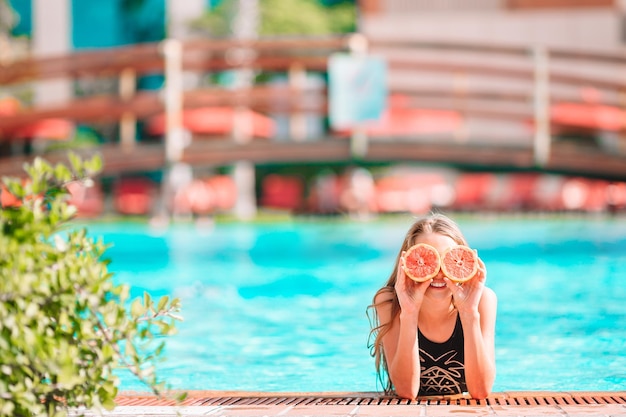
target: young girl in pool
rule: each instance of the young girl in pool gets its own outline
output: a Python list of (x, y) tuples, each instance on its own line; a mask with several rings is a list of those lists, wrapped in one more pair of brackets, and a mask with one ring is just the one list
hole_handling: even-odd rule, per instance
[(422, 396), (462, 394), (468, 392), (473, 399), (484, 399), (490, 394), (495, 377), (495, 343), (494, 339), (497, 301), (495, 293), (485, 286), (487, 271), (484, 263), (479, 259), (479, 269), (473, 278), (459, 286), (449, 279), (441, 271), (432, 279), (421, 283), (411, 280), (405, 273), (402, 267), (403, 257), (406, 250), (417, 243), (426, 243), (436, 248), (440, 255), (451, 245), (468, 245), (457, 224), (445, 215), (433, 214), (414, 223), (407, 233), (396, 260), (394, 269), (385, 286), (378, 290), (370, 307), (375, 309), (374, 323), (370, 336), (374, 338), (371, 348), (379, 377), (385, 384), (385, 392), (409, 399)]

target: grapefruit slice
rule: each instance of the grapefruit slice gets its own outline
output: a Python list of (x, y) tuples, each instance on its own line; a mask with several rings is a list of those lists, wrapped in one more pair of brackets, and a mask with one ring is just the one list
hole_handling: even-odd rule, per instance
[(445, 275), (451, 280), (460, 283), (470, 280), (476, 273), (478, 269), (478, 259), (476, 253), (469, 247), (462, 245), (449, 247), (441, 257), (441, 268)]
[(436, 276), (440, 268), (440, 257), (438, 251), (430, 245), (423, 243), (418, 243), (408, 249), (405, 253), (403, 267), (406, 274), (409, 278), (417, 282), (424, 282)]

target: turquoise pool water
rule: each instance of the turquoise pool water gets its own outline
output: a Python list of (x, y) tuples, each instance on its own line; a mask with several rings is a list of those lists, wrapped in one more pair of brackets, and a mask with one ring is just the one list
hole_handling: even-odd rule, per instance
[[(107, 252), (116, 280), (131, 284), (137, 297), (145, 290), (156, 296), (167, 294), (182, 298), (184, 320), (177, 335), (168, 340), (166, 361), (160, 365), (159, 373), (176, 389), (282, 391), (372, 391), (379, 390), (367, 344), (369, 326), (365, 311), (373, 295), (389, 275), (397, 249), (412, 219), (408, 216), (402, 219), (356, 223), (340, 221), (305, 221), (270, 224), (217, 224), (211, 229), (197, 229), (190, 225), (175, 226), (161, 233), (141, 224), (89, 224), (89, 233), (115, 245)], [(626, 222), (618, 219), (558, 220), (534, 219), (465, 218), (458, 219), (471, 245), (476, 248), (488, 267), (488, 284), (499, 296), (496, 348), (498, 372), (494, 390), (626, 390)], [(122, 374), (122, 390), (146, 390), (128, 375)]]

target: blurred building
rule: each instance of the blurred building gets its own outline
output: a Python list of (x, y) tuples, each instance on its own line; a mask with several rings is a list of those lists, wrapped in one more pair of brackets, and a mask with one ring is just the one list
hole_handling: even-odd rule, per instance
[(626, 2), (622, 0), (360, 0), (361, 10), (360, 31), (375, 39), (396, 39), (400, 38), (424, 41), (433, 40), (440, 41), (521, 46), (539, 44), (548, 47), (559, 47), (591, 50), (623, 50), (626, 46)]
[[(527, 172), (505, 175), (496, 170), (518, 169), (534, 171), (533, 159), (513, 160), (506, 153), (535, 147), (538, 96), (543, 99), (544, 114), (552, 125), (546, 134), (555, 143), (571, 132), (582, 133), (608, 156), (626, 156), (623, 134), (623, 83), (626, 64), (620, 57), (626, 45), (626, 0), (359, 0), (359, 30), (368, 38), (370, 54), (384, 57), (388, 68), (386, 106), (381, 119), (358, 126), (369, 142), (373, 157), (368, 161), (337, 153), (354, 135), (352, 126), (343, 130), (329, 128), (324, 111), (326, 84), (325, 64), (308, 67), (293, 65), (261, 82), (257, 97), (272, 96), (265, 106), (259, 98), (258, 114), (237, 109), (239, 125), (253, 128), (251, 132), (234, 128), (235, 115), (228, 103), (183, 109), (181, 125), (186, 129), (185, 145), (198, 145), (187, 151), (188, 163), (172, 197), (158, 203), (159, 183), (163, 186), (162, 165), (136, 167), (138, 153), (125, 153), (135, 141), (148, 145), (165, 141), (165, 114), (119, 120), (119, 131), (101, 128), (104, 144), (122, 144), (114, 159), (124, 160), (125, 170), (151, 172), (110, 173), (102, 190), (91, 194), (79, 189), (74, 190), (75, 202), (83, 206), (85, 215), (95, 216), (104, 206), (92, 203), (106, 193), (113, 194), (112, 207), (121, 214), (153, 215), (160, 204), (179, 216), (204, 216), (235, 210), (244, 197), (258, 195), (250, 202), (269, 209), (329, 214), (348, 213), (362, 219), (373, 213), (404, 212), (422, 213), (437, 208), (460, 210), (621, 210), (626, 208), (625, 183), (570, 178), (585, 161), (565, 165), (564, 176), (558, 167), (542, 176)], [(183, 40), (191, 35), (188, 23), (213, 3), (207, 0), (8, 0), (22, 18), (13, 33), (32, 37), (33, 56), (58, 55), (73, 51), (110, 48), (159, 41), (167, 36)], [(64, 80), (35, 79), (35, 105), (50, 105), (43, 98), (60, 102), (107, 93), (127, 99), (140, 89), (162, 89), (164, 74), (124, 71), (116, 78), (93, 73)], [(216, 159), (213, 155), (229, 146), (226, 140), (237, 142), (237, 147), (275, 145), (296, 150), (295, 144), (312, 149), (306, 159), (259, 158), (244, 171), (231, 170), (238, 161)], [(209, 73), (206, 68), (184, 71), (182, 86), (188, 91), (200, 89), (201, 81), (231, 86), (234, 71)], [(581, 126), (580, 108), (585, 114), (610, 112), (615, 123)], [(292, 111), (287, 104), (296, 95), (306, 104)], [(15, 114), (14, 101), (4, 100), (4, 114)], [(483, 158), (485, 148), (505, 159)], [(320, 163), (305, 174), (303, 161)], [(597, 176), (614, 177), (606, 166)], [(588, 149), (578, 136), (574, 145)], [(433, 169), (434, 164), (444, 164), (447, 169)], [(333, 145), (318, 155), (322, 145)], [(127, 80), (133, 87), (123, 92)], [(593, 60), (605, 52), (605, 60)], [(465, 153), (457, 158), (455, 148)]]
[(611, 152), (624, 152), (615, 145), (621, 143), (620, 128), (601, 126), (594, 114), (599, 108), (621, 114), (623, 99), (620, 91), (625, 67), (621, 60), (611, 60), (607, 56), (621, 56), (626, 49), (626, 0), (360, 0), (361, 14), (359, 29), (371, 42), (371, 52), (383, 56), (390, 63), (389, 90), (410, 94), (413, 107), (455, 109), (466, 116), (462, 128), (455, 131), (459, 139), (474, 138), (486, 147), (501, 142), (504, 137), (513, 146), (536, 146), (529, 142), (538, 138), (537, 126), (522, 114), (536, 115), (542, 106), (547, 118), (551, 117), (552, 126), (545, 125), (545, 136), (574, 138), (578, 145), (586, 141)]

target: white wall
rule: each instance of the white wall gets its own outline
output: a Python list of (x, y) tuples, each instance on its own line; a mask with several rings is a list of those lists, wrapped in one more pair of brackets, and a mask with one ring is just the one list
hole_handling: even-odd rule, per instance
[(550, 47), (555, 47), (612, 51), (616, 49), (626, 50), (626, 46), (622, 41), (622, 22), (624, 15), (617, 10), (599, 9), (564, 10), (503, 11), (486, 10), (482, 11), (451, 12), (439, 11), (392, 14), (364, 17), (360, 27), (363, 32), (373, 38), (430, 40), (487, 43), (511, 45), (527, 45), (540, 44)]
[(190, 33), (188, 27), (190, 21), (201, 16), (205, 10), (206, 0), (167, 0), (167, 13), (168, 37), (182, 40), (189, 37)]
[[(71, 7), (70, 0), (33, 0), (33, 18), (32, 51), (35, 56), (42, 57), (68, 53), (71, 48)], [(71, 81), (66, 79), (57, 79), (39, 82), (35, 91), (35, 101), (40, 105), (68, 101), (73, 95), (73, 91)]]

